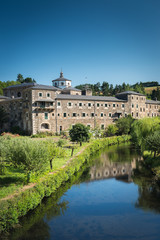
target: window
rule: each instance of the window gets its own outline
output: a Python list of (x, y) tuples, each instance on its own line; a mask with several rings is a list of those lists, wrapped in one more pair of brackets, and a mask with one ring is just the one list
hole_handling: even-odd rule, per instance
[(138, 113), (136, 113), (137, 118), (138, 117)]
[(64, 113), (63, 116), (66, 117), (66, 113)]
[(148, 108), (148, 104), (146, 104), (146, 108)]
[(39, 97), (42, 97), (42, 93), (39, 93)]
[(53, 106), (53, 102), (52, 103), (51, 101), (50, 106)]
[(97, 103), (97, 107), (99, 107), (99, 103)]
[(101, 127), (102, 130), (104, 130), (104, 124), (102, 124)]
[(26, 113), (26, 117), (27, 119), (29, 115), (27, 111)]
[(62, 87), (64, 84), (64, 82), (61, 82)]
[(75, 117), (76, 117), (76, 113), (73, 113), (72, 116)]
[(101, 113), (101, 117), (103, 117), (103, 113)]
[(37, 106), (37, 102), (35, 102), (35, 106)]
[(49, 129), (49, 124), (45, 123), (44, 122), (41, 126), (41, 129)]
[(88, 103), (88, 107), (91, 107), (91, 103)]
[(38, 113), (36, 113), (36, 116), (38, 116)]
[(137, 103), (136, 108), (138, 108), (138, 104)]
[(134, 108), (134, 104), (132, 104), (132, 108)]
[(122, 104), (122, 108), (126, 107), (124, 106), (126, 105)]
[(82, 113), (82, 117), (85, 117), (85, 113)]
[(56, 103), (58, 104), (56, 105), (61, 106), (61, 103), (59, 102)]
[(112, 117), (112, 115), (113, 114), (109, 113), (109, 117)]
[(133, 99), (134, 99), (133, 95), (132, 98)]
[(50, 93), (47, 93), (47, 97), (50, 97)]
[(71, 102), (68, 102), (68, 106), (71, 106), (72, 105)]
[(136, 99), (138, 100), (138, 96)]
[(143, 112), (145, 112), (145, 108), (143, 108)]
[(59, 112), (58, 114), (58, 118), (60, 116)]
[(80, 108), (82, 105), (82, 103), (79, 103)]
[(94, 117), (94, 113), (91, 113), (91, 117)]
[(54, 113), (52, 113), (52, 116), (54, 116)]
[(103, 106), (103, 104), (100, 105)]
[(142, 108), (140, 108), (140, 112), (142, 112)]
[(115, 104), (113, 104), (113, 108), (115, 108)]
[(45, 119), (48, 119), (48, 113), (45, 113)]
[(107, 107), (107, 104), (105, 104), (105, 107)]
[(21, 92), (18, 92), (17, 95), (17, 97), (21, 97)]
[(133, 111), (132, 113), (132, 118), (133, 116)]

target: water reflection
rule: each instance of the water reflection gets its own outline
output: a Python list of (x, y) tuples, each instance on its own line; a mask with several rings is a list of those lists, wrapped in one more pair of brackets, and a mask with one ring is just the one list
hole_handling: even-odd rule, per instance
[(95, 165), (90, 168), (90, 181), (103, 179), (112, 178), (116, 178), (117, 180), (121, 180), (127, 182), (132, 182), (132, 175), (133, 171), (136, 167), (137, 161), (142, 161), (143, 159), (135, 150), (134, 148), (130, 148), (127, 146), (122, 146), (124, 147), (118, 146), (120, 147), (115, 147), (109, 148), (107, 152), (102, 153), (100, 157), (95, 161)]
[[(89, 165), (83, 166), (81, 170), (77, 173), (54, 194), (50, 197), (44, 199), (41, 205), (22, 219), (20, 223), (22, 227), (17, 228), (5, 239), (22, 240), (49, 240), (54, 239), (58, 240), (73, 239), (82, 240), (107, 239), (143, 239), (147, 240), (160, 239), (160, 230), (157, 226), (160, 222), (160, 216), (153, 213), (160, 213), (160, 189), (147, 171), (146, 175), (142, 159), (135, 149), (126, 145), (116, 147), (110, 147), (97, 158), (91, 161)], [(140, 209), (147, 211), (147, 216), (143, 211), (139, 211)]]

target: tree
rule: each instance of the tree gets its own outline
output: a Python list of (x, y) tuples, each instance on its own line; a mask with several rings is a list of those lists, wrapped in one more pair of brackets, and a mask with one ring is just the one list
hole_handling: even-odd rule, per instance
[(118, 130), (117, 126), (114, 124), (110, 124), (106, 129), (104, 133), (104, 136), (109, 137), (116, 135)]
[(21, 83), (25, 82), (24, 81), (23, 75), (19, 73), (17, 76), (17, 79), (16, 80)]
[(31, 82), (35, 83), (36, 82), (35, 79), (30, 78), (32, 77), (28, 77), (24, 79), (22, 74), (19, 73), (17, 76), (17, 81), (21, 83), (21, 84), (24, 83), (33, 83)]
[(148, 136), (145, 140), (146, 144), (146, 148), (152, 152), (154, 152), (154, 156), (155, 158), (156, 154), (160, 154), (160, 131), (156, 131), (154, 132)]
[(118, 119), (118, 122), (117, 120), (116, 125), (118, 129), (118, 135), (121, 135), (130, 133), (131, 127), (132, 122), (133, 124), (133, 117), (132, 119), (131, 115), (126, 116), (128, 117)]
[(76, 124), (71, 128), (73, 129), (70, 129), (69, 133), (71, 140), (71, 141), (75, 142), (79, 142), (80, 144), (80, 146), (82, 146), (82, 142), (85, 142), (89, 140), (90, 138), (89, 128), (84, 125), (80, 123)]
[(0, 106), (0, 130), (2, 130), (2, 128), (4, 124), (4, 123), (8, 121), (8, 115), (2, 106), (1, 108)]

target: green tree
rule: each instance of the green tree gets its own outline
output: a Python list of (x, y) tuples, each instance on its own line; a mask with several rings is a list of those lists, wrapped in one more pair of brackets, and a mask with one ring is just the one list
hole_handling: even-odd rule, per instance
[(108, 137), (113, 136), (117, 134), (118, 130), (117, 126), (115, 124), (111, 124), (105, 129), (104, 136)]
[(156, 156), (158, 154), (159, 156), (160, 152), (160, 131), (156, 131), (151, 134), (145, 139), (146, 145), (147, 150), (151, 150), (149, 151), (154, 152), (154, 156)]
[(71, 141), (75, 142), (79, 142), (80, 144), (80, 146), (82, 146), (82, 142), (85, 142), (89, 140), (90, 138), (89, 128), (84, 125), (80, 123), (76, 124), (71, 128), (73, 129), (70, 129), (69, 133), (71, 140)]
[(24, 81), (23, 75), (19, 73), (17, 76), (16, 82), (17, 81), (21, 83), (25, 82)]
[(116, 124), (118, 131), (117, 130), (118, 135), (129, 134), (131, 130), (131, 126), (133, 122), (133, 117), (132, 119), (131, 115), (126, 116), (128, 117), (118, 119), (116, 123)]
[(2, 106), (1, 108), (0, 106), (0, 132), (2, 130), (4, 123), (8, 121), (8, 115)]

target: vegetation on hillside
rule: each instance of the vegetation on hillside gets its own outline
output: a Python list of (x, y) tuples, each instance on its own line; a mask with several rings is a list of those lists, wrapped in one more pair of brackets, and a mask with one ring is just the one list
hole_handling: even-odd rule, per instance
[(3, 95), (3, 89), (5, 88), (13, 85), (25, 83), (36, 82), (35, 80), (30, 77), (28, 77), (24, 78), (22, 74), (18, 74), (17, 77), (17, 79), (16, 80), (0, 81), (0, 95)]

